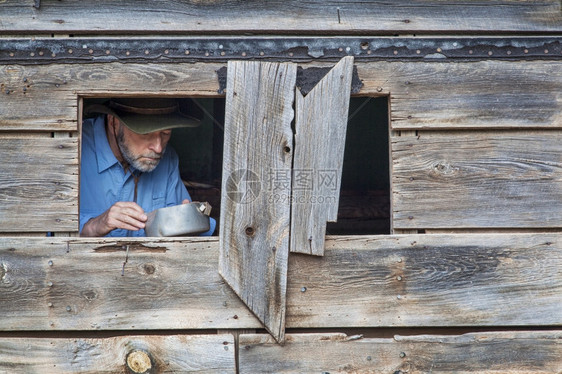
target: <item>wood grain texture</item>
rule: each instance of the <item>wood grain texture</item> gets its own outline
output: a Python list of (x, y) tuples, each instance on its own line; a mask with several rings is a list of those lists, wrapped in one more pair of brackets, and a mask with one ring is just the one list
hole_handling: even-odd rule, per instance
[(359, 336), (347, 336), (343, 334), (287, 334), (285, 346), (276, 345), (268, 335), (240, 335), (240, 373), (370, 373), (374, 374), (403, 373), (421, 374), (426, 373), (532, 374), (559, 373), (562, 366), (562, 333), (559, 331), (545, 332), (493, 332), (446, 336), (429, 335), (415, 336), (396, 336), (392, 339), (378, 338), (363, 338)]
[[(416, 327), (431, 326), (556, 326), (562, 324), (562, 276), (559, 270), (562, 265), (562, 233), (524, 234), (487, 234), (373, 236), (369, 237), (327, 237), (324, 257), (292, 254), (289, 258), (286, 324), (288, 328)], [(0, 304), (2, 308), (0, 331), (19, 331), (189, 329), (260, 329), (261, 324), (217, 273), (219, 246), (217, 238), (201, 239), (122, 240), (70, 238), (0, 238)], [(126, 245), (130, 246), (128, 261), (122, 274)]]
[(177, 335), (159, 336), (139, 335), (102, 338), (0, 338), (0, 372), (5, 373), (124, 373), (147, 372), (154, 373), (235, 373), (235, 351), (233, 335)]
[(293, 106), (296, 77), (296, 65), (285, 63), (269, 63), (230, 61), (228, 65), (228, 74), (225, 119), (220, 233), (221, 247), (218, 270), (228, 283), (277, 340), (283, 340), (285, 322), (286, 284), (289, 244), (290, 200), (271, 201), (268, 183), (274, 174), (288, 172), (288, 179), (281, 180), (276, 191), (289, 197), (291, 189), (292, 137), (291, 122), (294, 116)]
[[(363, 82), (360, 95), (391, 95), (391, 111), (392, 127), (397, 130), (412, 129), (522, 128), (562, 128), (561, 61), (538, 61), (418, 62), (356, 62), (359, 76)], [(0, 103), (0, 129), (4, 131), (16, 130), (31, 131), (77, 131), (77, 96), (98, 97), (133, 95), (218, 96), (219, 85), (216, 71), (225, 64), (210, 63), (146, 64), (96, 63), (86, 64), (32, 66), (8, 65), (0, 68), (0, 86), (11, 91), (9, 95), (3, 94)], [(301, 64), (305, 67), (328, 67), (329, 63)]]
[(357, 3), (340, 0), (327, 3), (319, 0), (309, 1), (305, 3), (296, 1), (270, 1), (263, 3), (232, 2), (223, 0), (185, 2), (176, 0), (156, 3), (145, 1), (126, 1), (118, 3), (107, 0), (90, 3), (75, 0), (43, 3), (39, 9), (33, 8), (34, 0), (7, 0), (1, 4), (2, 21), (0, 25), (0, 31), (7, 33), (41, 32), (46, 33), (117, 33), (121, 32), (148, 33), (203, 33), (207, 32), (236, 33), (250, 32), (267, 33), (291, 32), (321, 34), (382, 33), (382, 34), (440, 32), (452, 31), (477, 33), (492, 32), (560, 32), (562, 28), (561, 4), (557, 0), (532, 1), (499, 0), (489, 1), (467, 1), (453, 0), (446, 1), (430, 0), (413, 2), (404, 0), (384, 3), (372, 0)]
[(420, 134), (416, 137), (396, 137), (392, 139), (393, 224), (396, 229), (464, 228), (543, 228), (562, 227), (562, 156), (560, 145), (562, 141), (562, 132), (537, 131), (536, 132), (470, 133)]
[[(216, 239), (151, 240), (113, 241), (101, 238), (89, 240), (78, 238), (0, 238), (0, 303), (2, 307), (0, 330), (111, 330), (245, 328), (261, 328), (259, 322), (224, 282), (217, 272), (218, 256), (218, 243)], [(129, 245), (129, 255), (123, 271), (127, 245)]]
[(562, 236), (558, 234), (502, 234), (424, 235), (411, 235), (359, 237), (327, 237), (324, 257), (292, 255), (289, 262), (289, 279), (287, 287), (287, 326), (307, 328), (316, 327), (401, 326), (492, 326), (561, 325), (562, 311), (559, 306), (562, 302), (562, 275), (558, 269), (562, 263)]
[(67, 231), (78, 231), (78, 138), (0, 138), (0, 202), (0, 232)]
[(293, 170), (290, 251), (295, 252), (323, 256), (326, 221), (335, 222), (337, 219), (349, 106), (353, 65), (353, 57), (346, 57), (335, 65), (304, 98), (297, 88), (296, 95), (295, 143), (294, 147)]
[(0, 129), (5, 130), (20, 130), (77, 131), (77, 104), (76, 95), (68, 85), (70, 72), (68, 67), (54, 68), (50, 66), (39, 68), (31, 66), (6, 65), (0, 68), (0, 86), (2, 93), (2, 99), (0, 103)]
[(448, 62), (426, 61), (424, 62), (375, 62), (368, 64), (357, 64), (359, 77), (363, 80), (364, 85), (361, 92), (381, 92), (390, 94), (391, 124), (393, 130), (454, 129), (562, 128), (562, 61), (504, 61)]
[(78, 97), (147, 96), (161, 95), (172, 96), (215, 96), (219, 87), (216, 72), (222, 65), (210, 63), (206, 64), (136, 64), (102, 63), (100, 64), (87, 64), (32, 66), (8, 65), (0, 68), (0, 83), (3, 91), (9, 90), (10, 94), (3, 94), (0, 103), (0, 131), (77, 131), (78, 105)]

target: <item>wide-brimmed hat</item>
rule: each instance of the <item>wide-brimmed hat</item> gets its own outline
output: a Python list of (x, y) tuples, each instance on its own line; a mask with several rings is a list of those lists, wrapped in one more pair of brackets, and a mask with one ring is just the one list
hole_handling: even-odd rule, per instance
[(117, 99), (111, 99), (101, 104), (96, 104), (88, 105), (84, 110), (84, 115), (99, 114), (103, 113), (113, 115), (132, 131), (139, 134), (143, 134), (175, 128), (184, 127), (195, 127), (200, 124), (200, 120), (193, 115), (195, 111), (191, 111), (189, 106), (180, 106), (179, 99), (167, 98), (119, 98)]

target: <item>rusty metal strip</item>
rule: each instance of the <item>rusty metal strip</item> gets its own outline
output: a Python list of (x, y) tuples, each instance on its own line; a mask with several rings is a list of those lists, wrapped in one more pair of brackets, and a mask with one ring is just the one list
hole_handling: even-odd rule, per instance
[(335, 38), (321, 37), (317, 38), (305, 37), (271, 38), (244, 37), (220, 38), (142, 38), (120, 37), (118, 38), (39, 38), (2, 39), (0, 46), (0, 63), (33, 64), (106, 62), (168, 62), (223, 61), (239, 59), (287, 61), (338, 60), (345, 56), (354, 56), (356, 61), (383, 60), (435, 60), (530, 59), (562, 59), (562, 37), (520, 37), (484, 38), (477, 37), (455, 38), (380, 37), (376, 38), (348, 37)]

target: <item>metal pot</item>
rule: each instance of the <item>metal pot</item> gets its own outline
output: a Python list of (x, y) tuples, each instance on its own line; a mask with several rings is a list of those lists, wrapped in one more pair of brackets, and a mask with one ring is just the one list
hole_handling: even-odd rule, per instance
[(147, 214), (148, 218), (145, 228), (146, 236), (161, 237), (195, 235), (208, 231), (210, 228), (209, 214), (211, 209), (209, 204), (205, 202), (192, 202), (190, 203), (157, 209)]

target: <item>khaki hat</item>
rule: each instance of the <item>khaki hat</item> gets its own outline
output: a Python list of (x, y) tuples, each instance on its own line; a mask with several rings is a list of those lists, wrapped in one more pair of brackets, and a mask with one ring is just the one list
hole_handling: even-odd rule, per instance
[(84, 111), (84, 115), (99, 114), (103, 113), (113, 115), (132, 131), (139, 134), (143, 134), (175, 128), (184, 127), (197, 127), (200, 123), (200, 119), (196, 118), (190, 113), (185, 113), (181, 110), (178, 99), (168, 98), (120, 98), (116, 99), (111, 99), (102, 104), (93, 104), (86, 107)]

